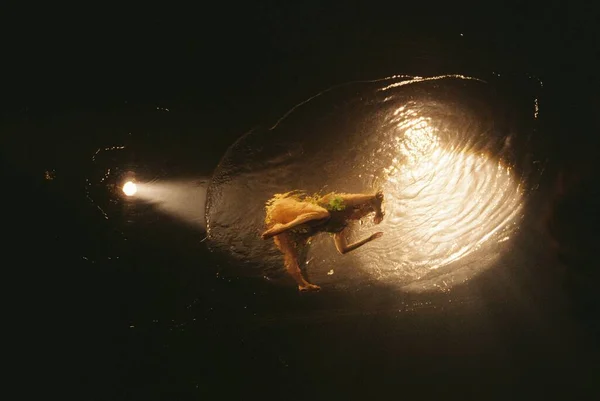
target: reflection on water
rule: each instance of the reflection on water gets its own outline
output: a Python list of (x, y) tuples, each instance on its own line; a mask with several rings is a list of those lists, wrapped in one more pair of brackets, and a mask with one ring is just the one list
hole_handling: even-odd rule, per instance
[(526, 177), (517, 173), (513, 141), (521, 134), (508, 123), (496, 121), (497, 112), (488, 100), (489, 84), (462, 75), (427, 78), (395, 77), (373, 82), (351, 84), (326, 91), (297, 106), (270, 130), (250, 132), (231, 147), (216, 170), (208, 194), (207, 217), (211, 248), (233, 257), (248, 270), (266, 271), (268, 276), (282, 269), (281, 257), (270, 241), (262, 241), (258, 235), (263, 228), (264, 202), (274, 193), (297, 189), (318, 191), (371, 192), (382, 187), (386, 196), (386, 217), (380, 226), (374, 226), (369, 218), (352, 228), (350, 237), (361, 238), (377, 229), (385, 232), (385, 236), (348, 255), (338, 256), (329, 235), (315, 237), (304, 263), (307, 273), (314, 283), (341, 288), (356, 288), (367, 282), (381, 282), (413, 290), (447, 289), (467, 280), (491, 265), (498, 255), (511, 247), (510, 235), (519, 225), (520, 213), (526, 195), (521, 186)]
[[(508, 239), (512, 228), (516, 226), (521, 203), (518, 184), (511, 175), (510, 168), (506, 167), (492, 155), (472, 152), (462, 148), (460, 126), (442, 142), (438, 126), (444, 123), (436, 120), (435, 116), (421, 115), (418, 103), (412, 102), (408, 105), (399, 107), (385, 121), (386, 137), (391, 139), (375, 152), (392, 161), (382, 172), (384, 192), (387, 196), (386, 203), (387, 217), (381, 227), (386, 234), (381, 241), (377, 241), (358, 255), (362, 267), (382, 279), (405, 283), (421, 279), (435, 270), (456, 261), (481, 247), (488, 240), (504, 241)], [(449, 286), (448, 278), (444, 277), (437, 285)]]

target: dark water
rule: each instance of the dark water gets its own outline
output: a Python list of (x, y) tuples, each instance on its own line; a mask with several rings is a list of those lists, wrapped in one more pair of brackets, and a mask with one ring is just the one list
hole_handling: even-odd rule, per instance
[[(258, 6), (235, 15), (210, 7), (202, 25), (179, 16), (165, 29), (123, 16), (112, 37), (78, 27), (87, 45), (68, 34), (25, 35), (22, 46), (15, 40), (11, 82), (3, 93), (1, 156), (8, 238), (4, 242), (7, 295), (5, 325), (18, 352), (11, 365), (23, 380), (21, 393), (40, 391), (77, 399), (187, 399), (391, 397), (473, 399), (595, 399), (598, 373), (597, 219), (598, 191), (595, 156), (598, 149), (596, 52), (593, 10), (576, 9), (570, 21), (550, 3), (529, 10), (500, 7), (492, 16), (448, 9), (422, 14), (407, 8), (340, 8), (314, 4), (295, 7)], [(261, 205), (272, 192), (301, 187), (313, 192), (327, 186), (358, 192), (383, 186), (390, 198), (381, 243), (338, 257), (325, 237), (315, 244), (307, 273), (324, 288), (319, 294), (299, 294), (281, 271), (279, 256), (270, 243), (258, 240)], [(406, 79), (389, 77), (400, 74), (424, 77), (458, 74), (479, 79), (445, 78), (382, 89)], [(138, 198), (125, 198), (118, 188), (131, 177), (141, 184)], [(335, 86), (287, 115), (295, 105)], [(366, 221), (354, 234), (376, 230)], [(206, 198), (210, 238), (203, 226)], [(229, 14), (228, 24), (207, 16)], [(55, 60), (36, 71), (40, 59)]]

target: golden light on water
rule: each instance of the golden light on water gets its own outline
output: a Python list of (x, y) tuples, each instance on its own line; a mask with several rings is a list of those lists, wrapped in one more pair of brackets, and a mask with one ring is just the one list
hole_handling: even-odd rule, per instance
[[(484, 244), (505, 242), (510, 236), (510, 231), (516, 226), (522, 203), (519, 184), (512, 176), (511, 170), (492, 156), (472, 150), (459, 140), (462, 135), (444, 135), (444, 142), (439, 134), (439, 122), (419, 114), (418, 110), (404, 106), (396, 110), (387, 122), (391, 141), (384, 145), (384, 153), (390, 155), (391, 163), (384, 170), (384, 182), (382, 186), (386, 196), (386, 218), (379, 228), (386, 233), (383, 238), (370, 244), (369, 250), (360, 257), (367, 268), (380, 278), (406, 284), (433, 277), (439, 269), (477, 251), (485, 258)], [(454, 283), (445, 270), (445, 280), (433, 280), (435, 286), (443, 281), (448, 288)], [(450, 138), (458, 138), (454, 144)], [(462, 274), (461, 281), (467, 277)]]
[[(384, 193), (385, 219), (377, 226), (371, 218), (363, 218), (359, 224), (352, 224), (347, 233), (349, 242), (359, 241), (379, 230), (385, 235), (348, 254), (339, 256), (329, 236), (323, 235), (313, 237), (302, 262), (308, 278), (317, 283), (347, 289), (374, 282), (408, 291), (446, 291), (465, 282), (498, 263), (512, 246), (522, 220), (527, 191), (521, 189), (529, 178), (529, 167), (514, 139), (524, 137), (519, 121), (513, 121), (497, 103), (487, 101), (495, 94), (487, 89), (485, 80), (460, 75), (446, 75), (431, 77), (394, 76), (379, 80), (354, 82), (329, 88), (295, 105), (264, 133), (249, 132), (231, 147), (214, 173), (208, 195), (207, 215), (211, 247), (245, 263), (249, 261), (266, 266), (264, 271), (275, 272), (282, 268), (281, 256), (270, 242), (261, 240), (259, 233), (264, 229), (264, 202), (278, 192), (309, 188), (318, 191), (369, 192), (381, 189)], [(275, 144), (258, 152), (244, 153), (258, 143)], [(539, 110), (536, 103), (532, 111), (537, 118)]]
[(128, 196), (132, 196), (136, 194), (137, 192), (137, 186), (134, 182), (130, 181), (129, 181), (125, 183), (122, 189), (125, 195)]

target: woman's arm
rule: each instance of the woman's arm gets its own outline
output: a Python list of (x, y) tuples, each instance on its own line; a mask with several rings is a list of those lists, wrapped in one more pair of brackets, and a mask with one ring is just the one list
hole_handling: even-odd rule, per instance
[(337, 250), (342, 254), (345, 254), (360, 247), (361, 246), (373, 240), (382, 236), (384, 232), (379, 232), (375, 233), (368, 237), (351, 244), (347, 244), (347, 240), (343, 230), (339, 233), (334, 234), (334, 239)]
[(277, 223), (271, 228), (262, 233), (262, 239), (267, 239), (273, 237), (293, 228), (301, 224), (314, 220), (319, 220), (328, 218), (330, 216), (329, 212), (325, 209), (314, 205), (314, 211), (307, 212), (298, 216), (293, 220), (285, 224)]

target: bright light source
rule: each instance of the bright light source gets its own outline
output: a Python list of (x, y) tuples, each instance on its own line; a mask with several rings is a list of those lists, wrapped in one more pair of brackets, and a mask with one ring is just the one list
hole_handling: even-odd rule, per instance
[(123, 189), (124, 194), (128, 196), (132, 196), (136, 194), (137, 190), (137, 185), (134, 183), (130, 181), (129, 181), (124, 184)]

